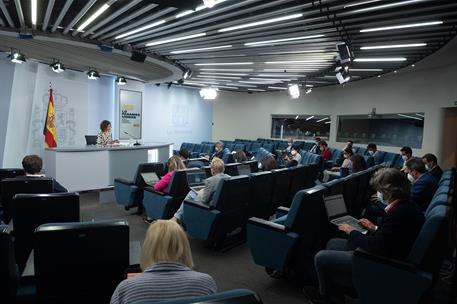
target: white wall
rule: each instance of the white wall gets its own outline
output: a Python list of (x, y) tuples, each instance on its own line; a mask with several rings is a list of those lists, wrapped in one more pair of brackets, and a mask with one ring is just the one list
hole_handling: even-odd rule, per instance
[[(457, 97), (457, 64), (433, 69), (414, 71), (414, 69), (403, 70), (396, 74), (386, 75), (381, 78), (374, 78), (351, 83), (345, 86), (334, 86), (316, 89), (309, 95), (302, 94), (298, 101), (293, 101), (286, 96), (285, 92), (277, 93), (257, 93), (253, 94), (222, 92), (214, 104), (214, 118), (213, 140), (241, 138), (254, 139), (260, 137), (267, 138), (271, 137), (271, 114), (312, 114), (331, 115), (332, 121), (329, 145), (333, 147), (342, 147), (344, 143), (336, 143), (337, 115), (352, 114), (367, 114), (375, 107), (378, 114), (391, 113), (425, 112), (423, 143), (422, 149), (417, 149), (413, 152), (418, 155), (428, 152), (440, 155), (441, 143), (442, 113), (441, 107), (453, 107)], [(397, 147), (381, 147), (381, 150), (399, 152)]]
[(12, 86), (14, 74), (14, 65), (8, 60), (0, 58), (0, 117), (0, 165), (3, 158), (5, 144), (6, 142), (7, 129), (11, 95), (12, 91)]

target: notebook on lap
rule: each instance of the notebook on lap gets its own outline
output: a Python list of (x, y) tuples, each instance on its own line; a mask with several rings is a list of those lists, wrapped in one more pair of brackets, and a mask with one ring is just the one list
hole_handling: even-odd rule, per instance
[(362, 233), (366, 234), (367, 230), (360, 225), (358, 220), (348, 214), (346, 206), (343, 195), (339, 194), (336, 195), (324, 197), (324, 202), (328, 217), (330, 222), (335, 225), (347, 224), (351, 226), (356, 230)]
[(200, 171), (190, 171), (186, 173), (188, 185), (191, 190), (197, 192), (204, 188), (205, 187), (206, 173), (203, 171), (198, 170)]

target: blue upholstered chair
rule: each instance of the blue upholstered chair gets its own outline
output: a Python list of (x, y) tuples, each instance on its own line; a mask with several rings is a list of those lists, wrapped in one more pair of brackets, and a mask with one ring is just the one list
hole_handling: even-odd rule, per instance
[(247, 218), (247, 209), (249, 190), (249, 176), (237, 176), (220, 180), (212, 199), (212, 206), (198, 203), (194, 201), (184, 201), (184, 210), (183, 219), (187, 232), (191, 237), (207, 241), (210, 244), (219, 247), (223, 244), (227, 234), (239, 227), (244, 228)]
[(260, 147), (261, 149), (262, 145), (262, 144), (258, 142), (254, 142), (253, 144), (252, 142), (249, 152), (251, 152), (251, 154), (255, 156), (257, 153)]
[(233, 150), (234, 151), (244, 151), (245, 149), (245, 145), (241, 143), (238, 143), (234, 145)]
[(273, 174), (269, 171), (262, 171), (264, 172), (251, 173), (249, 177), (249, 190), (248, 209), (247, 213), (248, 217), (255, 217), (267, 219), (270, 215), (271, 203), (273, 187)]
[(233, 152), (234, 144), (233, 142), (226, 142), (228, 143), (224, 143), (224, 147), (228, 149), (231, 153), (232, 150)]
[[(437, 205), (426, 214), (426, 220), (416, 240), (406, 261), (399, 261), (372, 254), (359, 249), (355, 251), (353, 265), (353, 281), (358, 293), (361, 303), (379, 304), (384, 303), (418, 303), (422, 296), (429, 290), (436, 279), (447, 247), (448, 235), (448, 206)], [(379, 286), (383, 286), (383, 292), (379, 292)]]
[(200, 154), (205, 155), (212, 155), (212, 154), (214, 150), (214, 145), (212, 144), (204, 143), (206, 144), (202, 144), (202, 147), (200, 151)]
[(309, 169), (309, 166), (301, 165), (297, 165), (297, 166), (289, 168), (289, 170), (291, 173), (290, 185), (289, 192), (289, 199), (287, 205), (284, 206), (288, 207), (291, 206), (294, 197), (297, 192), (306, 188), (306, 179), (309, 172), (308, 167)]
[(383, 162), (386, 163), (386, 166), (392, 168), (394, 168), (395, 167), (397, 163), (399, 158), (401, 158), (401, 156), (400, 155), (395, 153), (387, 152), (384, 157), (384, 158)]
[(270, 143), (264, 143), (262, 144), (262, 148), (263, 148), (269, 152), (273, 152), (274, 148), (274, 144)]
[[(214, 294), (203, 296), (186, 298), (182, 298), (174, 300), (164, 300), (159, 303), (168, 304), (213, 304), (217, 303), (232, 304), (241, 304), (239, 303), (251, 304), (262, 303), (262, 301), (258, 295), (254, 292), (250, 290), (244, 289), (237, 289), (233, 290), (225, 291)], [(145, 301), (137, 302), (134, 304), (152, 304), (158, 302), (152, 302), (147, 300)]]
[(314, 145), (314, 142), (304, 142), (302, 147), (305, 151), (309, 151)]
[(142, 202), (143, 196), (143, 190), (146, 185), (140, 173), (156, 172), (158, 176), (162, 176), (164, 173), (164, 165), (161, 163), (142, 163), (144, 164), (139, 164), (133, 180), (128, 180), (120, 178), (115, 178), (114, 183), (114, 190), (116, 201), (118, 204), (123, 206), (128, 211), (130, 208), (139, 206)]
[(278, 143), (276, 149), (281, 150), (285, 150), (286, 148), (287, 150), (288, 144), (287, 142), (282, 142), (282, 141)]
[(194, 168), (190, 169), (178, 170), (174, 171), (169, 185), (168, 186), (167, 193), (156, 191), (151, 187), (145, 187), (144, 192), (143, 205), (147, 216), (153, 219), (170, 219), (178, 209), (187, 194), (190, 190), (187, 183), (187, 176), (186, 172), (191, 171), (197, 171), (200, 169)]
[(223, 153), (223, 155), (222, 160), (223, 160), (225, 164), (233, 163), (234, 161), (233, 155), (229, 149), (228, 148), (224, 148)]
[(276, 220), (270, 221), (257, 218), (250, 218), (247, 225), (247, 243), (255, 263), (266, 268), (267, 272), (278, 271), (283, 273), (296, 272), (302, 272), (306, 269), (312, 269), (312, 260), (316, 251), (325, 247), (325, 243), (329, 240), (329, 225), (322, 198), (326, 188), (320, 185), (313, 188), (297, 192), (290, 208), (279, 207)]
[(257, 159), (259, 163), (260, 162), (266, 157), (270, 155), (272, 155), (272, 154), (263, 148), (259, 148), (259, 149), (255, 157), (256, 161)]
[(273, 175), (273, 188), (271, 204), (270, 214), (273, 214), (276, 209), (281, 206), (286, 206), (286, 207), (290, 206), (289, 201), (289, 195), (290, 187), (292, 176), (292, 171), (288, 168), (283, 168), (281, 169), (276, 169), (271, 171)]

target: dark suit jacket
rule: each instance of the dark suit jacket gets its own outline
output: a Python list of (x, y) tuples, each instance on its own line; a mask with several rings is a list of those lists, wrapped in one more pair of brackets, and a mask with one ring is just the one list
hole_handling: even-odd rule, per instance
[(223, 157), (224, 151), (222, 150), (218, 152), (214, 152), (211, 157), (210, 160), (211, 158), (211, 160), (215, 157), (222, 159), (223, 159)]
[(437, 165), (435, 167), (431, 169), (428, 173), (434, 177), (439, 184), (439, 182), (440, 180), (443, 172), (441, 168)]
[(359, 247), (372, 253), (403, 260), (407, 257), (417, 237), (424, 222), (424, 217), (412, 202), (406, 201), (401, 201), (390, 210), (383, 218), (376, 232), (371, 235), (365, 235), (355, 230), (350, 233), (349, 240), (355, 247)]
[[(53, 180), (53, 189), (54, 193), (59, 193), (68, 192), (68, 190), (60, 184), (54, 179)], [(38, 176), (19, 176), (15, 178), (17, 179), (26, 180), (30, 179), (41, 178)]]
[(418, 206), (420, 210), (424, 213), (426, 210), (432, 199), (434, 194), (438, 188), (438, 184), (435, 178), (430, 173), (426, 173), (422, 175), (412, 184), (410, 192), (410, 200)]

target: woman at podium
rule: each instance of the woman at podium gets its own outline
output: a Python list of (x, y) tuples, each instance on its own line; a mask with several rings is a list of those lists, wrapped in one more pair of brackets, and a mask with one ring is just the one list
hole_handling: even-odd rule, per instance
[(113, 140), (112, 137), (111, 129), (111, 125), (110, 121), (107, 120), (103, 120), (100, 125), (100, 131), (97, 136), (97, 145), (110, 145), (119, 143), (119, 140)]

